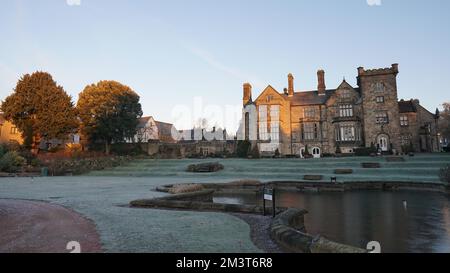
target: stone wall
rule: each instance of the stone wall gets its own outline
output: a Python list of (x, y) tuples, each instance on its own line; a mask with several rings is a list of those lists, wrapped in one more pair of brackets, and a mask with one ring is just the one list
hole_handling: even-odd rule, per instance
[(157, 143), (159, 142), (151, 143), (145, 143), (141, 144), (142, 150), (146, 152), (150, 156), (151, 156), (163, 159), (172, 159), (194, 157), (204, 155), (202, 156), (207, 156), (219, 154), (234, 154), (236, 150), (236, 141), (199, 141), (197, 142), (191, 142), (169, 143)]
[[(400, 138), (400, 125), (397, 86), (396, 78), (398, 73), (398, 67), (395, 63), (391, 68), (368, 70), (361, 68), (358, 69), (358, 80), (361, 90), (363, 103), (364, 129), (365, 142), (366, 147), (370, 147), (372, 143), (377, 144), (379, 135), (387, 135), (389, 139), (390, 148), (401, 151)], [(388, 116), (388, 123), (384, 124), (376, 124), (376, 115), (386, 113)], [(377, 97), (384, 97), (384, 102), (381, 103), (377, 102)]]
[(281, 247), (289, 252), (298, 253), (367, 253), (366, 250), (334, 242), (320, 236), (315, 237), (307, 233), (304, 222), (304, 216), (308, 211), (296, 209), (289, 209), (284, 212), (276, 216), (271, 226), (270, 231), (272, 237)]

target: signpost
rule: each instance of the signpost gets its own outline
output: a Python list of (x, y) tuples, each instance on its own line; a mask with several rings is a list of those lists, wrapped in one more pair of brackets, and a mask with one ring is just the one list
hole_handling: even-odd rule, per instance
[(275, 189), (267, 188), (264, 187), (263, 194), (263, 214), (265, 217), (266, 213), (266, 201), (271, 201), (272, 203), (272, 213), (274, 218), (276, 214), (275, 197)]

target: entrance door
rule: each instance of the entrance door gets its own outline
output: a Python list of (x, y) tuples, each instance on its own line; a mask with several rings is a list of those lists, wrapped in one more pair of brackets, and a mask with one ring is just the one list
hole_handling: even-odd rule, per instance
[(389, 139), (387, 135), (380, 135), (378, 138), (378, 145), (381, 150), (381, 151), (386, 152), (389, 150)]
[(320, 158), (321, 156), (321, 152), (320, 148), (316, 147), (314, 147), (312, 151), (313, 157), (316, 158)]

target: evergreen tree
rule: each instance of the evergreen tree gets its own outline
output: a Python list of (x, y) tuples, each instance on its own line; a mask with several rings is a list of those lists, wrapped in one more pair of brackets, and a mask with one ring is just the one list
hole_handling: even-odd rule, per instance
[(101, 81), (98, 83), (87, 86), (81, 94), (80, 92), (77, 108), (82, 124), (81, 126), (83, 134), (88, 140), (92, 144), (99, 142), (104, 143), (106, 155), (110, 153), (110, 144), (113, 142), (119, 143), (123, 142), (128, 138), (134, 137), (137, 131), (138, 119), (143, 115), (141, 104), (139, 103), (140, 97), (129, 87), (115, 81)]
[(26, 73), (18, 82), (12, 94), (6, 98), (1, 107), (6, 119), (11, 121), (20, 131), (24, 139), (24, 146), (30, 149), (33, 143), (36, 147), (41, 138), (51, 139), (56, 138), (64, 139), (71, 133), (75, 131), (78, 126), (75, 109), (70, 96), (55, 82), (50, 74), (45, 72), (36, 72), (30, 75)]

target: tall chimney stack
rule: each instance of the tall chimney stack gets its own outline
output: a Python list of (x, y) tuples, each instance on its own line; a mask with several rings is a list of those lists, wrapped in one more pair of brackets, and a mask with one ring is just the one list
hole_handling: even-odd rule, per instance
[(325, 83), (325, 71), (323, 70), (318, 70), (317, 74), (318, 78), (318, 91), (319, 95), (325, 95), (326, 86)]
[(288, 75), (288, 96), (293, 96), (294, 94), (294, 78), (292, 74), (290, 72)]
[(248, 103), (252, 102), (252, 87), (250, 83), (245, 83), (243, 86), (243, 104), (244, 106)]

